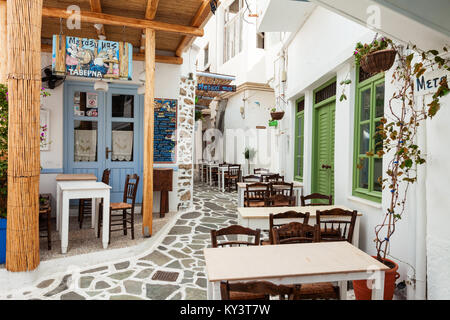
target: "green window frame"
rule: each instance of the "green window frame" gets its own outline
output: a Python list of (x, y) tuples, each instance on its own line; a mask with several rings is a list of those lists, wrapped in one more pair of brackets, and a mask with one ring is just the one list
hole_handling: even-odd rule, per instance
[[(353, 163), (353, 185), (352, 192), (353, 196), (380, 203), (382, 199), (382, 186), (379, 182), (379, 177), (382, 176), (382, 158), (375, 153), (382, 148), (380, 139), (375, 136), (377, 126), (379, 126), (381, 118), (384, 116), (385, 92), (385, 74), (381, 73), (360, 82), (360, 69), (358, 66), (355, 106), (354, 156)], [(372, 152), (375, 156), (367, 156), (366, 152)]]
[(295, 101), (295, 110), (296, 114), (295, 119), (295, 140), (294, 163), (294, 180), (296, 181), (303, 182), (304, 162), (304, 106), (305, 98), (303, 97)]

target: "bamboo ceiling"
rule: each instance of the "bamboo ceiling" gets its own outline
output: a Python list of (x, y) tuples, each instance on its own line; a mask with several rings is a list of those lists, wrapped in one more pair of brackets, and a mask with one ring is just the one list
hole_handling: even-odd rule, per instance
[[(49, 8), (67, 9), (70, 5), (75, 5), (79, 6), (82, 12), (93, 12), (123, 17), (139, 19), (145, 19), (160, 22), (168, 23), (181, 26), (187, 26), (202, 27), (210, 15), (209, 4), (206, 5), (207, 0), (127, 0), (123, 1), (113, 0), (43, 0), (43, 6)], [(156, 30), (156, 46), (157, 54), (161, 54), (171, 56), (181, 56), (182, 51), (193, 38), (182, 34)], [(138, 52), (141, 46), (142, 30), (137, 28), (108, 25), (105, 24), (102, 31), (108, 40), (117, 41), (125, 41), (131, 43)], [(63, 20), (62, 27), (62, 31), (64, 35), (90, 38), (97, 39), (99, 34), (93, 23), (81, 22), (81, 30), (68, 30), (66, 20)], [(52, 36), (60, 33), (60, 19), (51, 17), (44, 16), (42, 27), (42, 42), (50, 45)]]

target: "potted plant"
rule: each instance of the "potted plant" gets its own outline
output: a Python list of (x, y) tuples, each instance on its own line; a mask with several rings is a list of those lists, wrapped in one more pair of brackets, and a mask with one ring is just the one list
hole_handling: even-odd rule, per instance
[(0, 83), (0, 264), (5, 263), (6, 253), (6, 226), (7, 204), (7, 168), (8, 130), (8, 101), (7, 99), (8, 95), (6, 86)]
[(202, 111), (198, 110), (196, 110), (195, 113), (195, 122), (199, 121), (197, 120), (202, 120), (204, 119)]
[[(412, 53), (404, 54), (402, 48), (397, 48), (395, 44), (390, 42), (395, 51), (399, 54), (398, 65), (392, 75), (393, 80), (400, 87), (389, 100), (387, 110), (377, 127), (375, 149), (366, 153), (367, 157), (372, 157), (376, 154), (387, 162), (386, 178), (379, 177), (378, 181), (384, 190), (389, 190), (389, 205), (384, 214), (382, 222), (375, 227), (376, 259), (383, 263), (391, 269), (385, 272), (384, 300), (392, 300), (396, 281), (399, 277), (397, 264), (388, 258), (390, 254), (390, 245), (397, 223), (405, 212), (409, 184), (417, 182), (417, 167), (427, 161), (417, 142), (417, 131), (420, 125), (428, 118), (433, 118), (440, 109), (440, 99), (450, 92), (446, 76), (442, 77), (438, 87), (432, 96), (432, 100), (429, 104), (415, 103), (416, 96), (414, 90), (416, 81), (430, 70), (442, 69), (450, 71), (449, 60), (442, 58), (437, 50), (421, 51), (412, 45)], [(353, 281), (355, 295), (358, 300), (370, 300), (372, 290), (367, 286), (367, 281), (363, 280)], [(448, 52), (448, 48), (444, 47), (443, 51)], [(392, 158), (387, 160), (385, 154)]]
[(369, 44), (364, 44), (364, 45), (360, 42), (357, 43), (354, 53), (357, 64), (358, 64), (362, 67), (364, 71), (370, 74), (374, 74), (385, 71), (389, 70), (392, 66), (395, 60), (397, 52), (392, 46), (392, 40), (384, 37), (377, 40), (376, 37), (373, 42)]
[(285, 112), (283, 111), (278, 111), (278, 113), (276, 108), (272, 108), (271, 110), (271, 114), (272, 120), (279, 120), (283, 119)]

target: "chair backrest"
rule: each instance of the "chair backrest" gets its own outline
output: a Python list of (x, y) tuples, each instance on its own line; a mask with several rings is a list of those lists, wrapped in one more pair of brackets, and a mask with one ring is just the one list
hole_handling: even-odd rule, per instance
[(320, 234), (321, 241), (347, 241), (352, 243), (353, 238), (353, 234), (356, 222), (357, 216), (357, 210), (349, 211), (338, 208), (324, 211), (316, 211), (316, 222), (320, 227)]
[(248, 293), (253, 294), (258, 294), (272, 296), (279, 296), (279, 300), (293, 299), (295, 292), (300, 289), (300, 286), (294, 286), (276, 285), (270, 282), (264, 281), (256, 281), (241, 283), (240, 282), (230, 283), (227, 281), (221, 281), (220, 286), (222, 300), (230, 300), (230, 292)]
[(110, 177), (111, 170), (110, 169), (106, 169), (103, 171), (102, 178), (102, 182), (109, 185)]
[(286, 195), (280, 194), (270, 195), (269, 191), (269, 195), (266, 199), (265, 204), (266, 207), (291, 207), (295, 206), (296, 202), (296, 200), (294, 196), (291, 197)]
[(281, 182), (271, 182), (269, 187), (271, 196), (272, 195), (277, 195), (275, 194), (285, 195), (291, 197), (293, 196), (293, 188), (294, 184), (293, 183)]
[(300, 223), (307, 224), (308, 224), (309, 220), (310, 214), (309, 212), (304, 213), (293, 211), (282, 212), (284, 213), (274, 214), (270, 214), (269, 219), (270, 232), (269, 233), (269, 239), (271, 244), (274, 244), (273, 237), (273, 233), (270, 231), (275, 227), (279, 227), (284, 225), (287, 223), (275, 223), (275, 220), (292, 219), (298, 219)]
[(280, 176), (279, 174), (273, 174), (271, 175), (262, 175), (263, 182), (284, 182), (284, 176)]
[(249, 176), (244, 176), (243, 178), (243, 182), (261, 182), (261, 177), (260, 177), (256, 175), (247, 175)]
[(134, 207), (137, 191), (138, 191), (139, 177), (136, 173), (132, 175), (128, 175), (126, 176), (125, 187), (124, 191), (123, 202), (127, 203), (129, 199), (130, 200), (132, 201), (133, 208)]
[(264, 183), (258, 182), (257, 183), (247, 184), (246, 186), (246, 190), (244, 193), (244, 206), (249, 207), (250, 207), (252, 202), (265, 202), (269, 194), (269, 185)]
[(241, 165), (239, 164), (231, 164), (233, 165), (228, 165), (228, 172), (229, 176), (235, 176), (239, 177), (241, 168)]
[(296, 222), (291, 222), (291, 223), (283, 225), (279, 227), (275, 227), (271, 229), (274, 244), (306, 243), (320, 242), (320, 229), (319, 225), (311, 226), (307, 224)]
[[(313, 206), (328, 205), (332, 205), (332, 195), (325, 195), (318, 193), (314, 193), (306, 196), (301, 196), (301, 205), (304, 206)], [(312, 201), (310, 200), (322, 200), (321, 203), (311, 203)], [(311, 201), (308, 203), (306, 203), (306, 201)]]
[(256, 168), (258, 169), (254, 169), (254, 174), (268, 173), (269, 171), (268, 169), (262, 168)]
[[(260, 237), (261, 231), (258, 229), (254, 230), (237, 225), (232, 225), (232, 226), (224, 228), (217, 230), (211, 230), (211, 242), (213, 248), (229, 246), (254, 246), (260, 244)], [(254, 241), (240, 241), (237, 237), (238, 235), (242, 235), (250, 237), (254, 237)], [(218, 237), (220, 237), (225, 235), (228, 241), (224, 241), (218, 242)], [(229, 236), (236, 236), (236, 239), (228, 240), (228, 239), (233, 238)]]

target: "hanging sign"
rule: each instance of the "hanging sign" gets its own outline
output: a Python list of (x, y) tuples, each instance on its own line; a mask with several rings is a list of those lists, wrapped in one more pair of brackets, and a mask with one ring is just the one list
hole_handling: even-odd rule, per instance
[(450, 72), (440, 69), (429, 72), (426, 73), (420, 77), (414, 79), (415, 83), (414, 89), (416, 96), (420, 96), (430, 94), (434, 94), (440, 85), (443, 78), (447, 77), (449, 79)]
[(113, 79), (132, 80), (132, 67), (133, 47), (130, 43), (82, 38), (59, 35), (53, 35), (53, 47), (52, 64), (53, 74), (60, 75), (67, 75), (91, 78), (102, 78)]
[(197, 85), (197, 89), (199, 90), (206, 91), (212, 91), (217, 92), (221, 91), (230, 92), (235, 92), (236, 90), (236, 86), (234, 85), (220, 85), (206, 84), (200, 83)]

